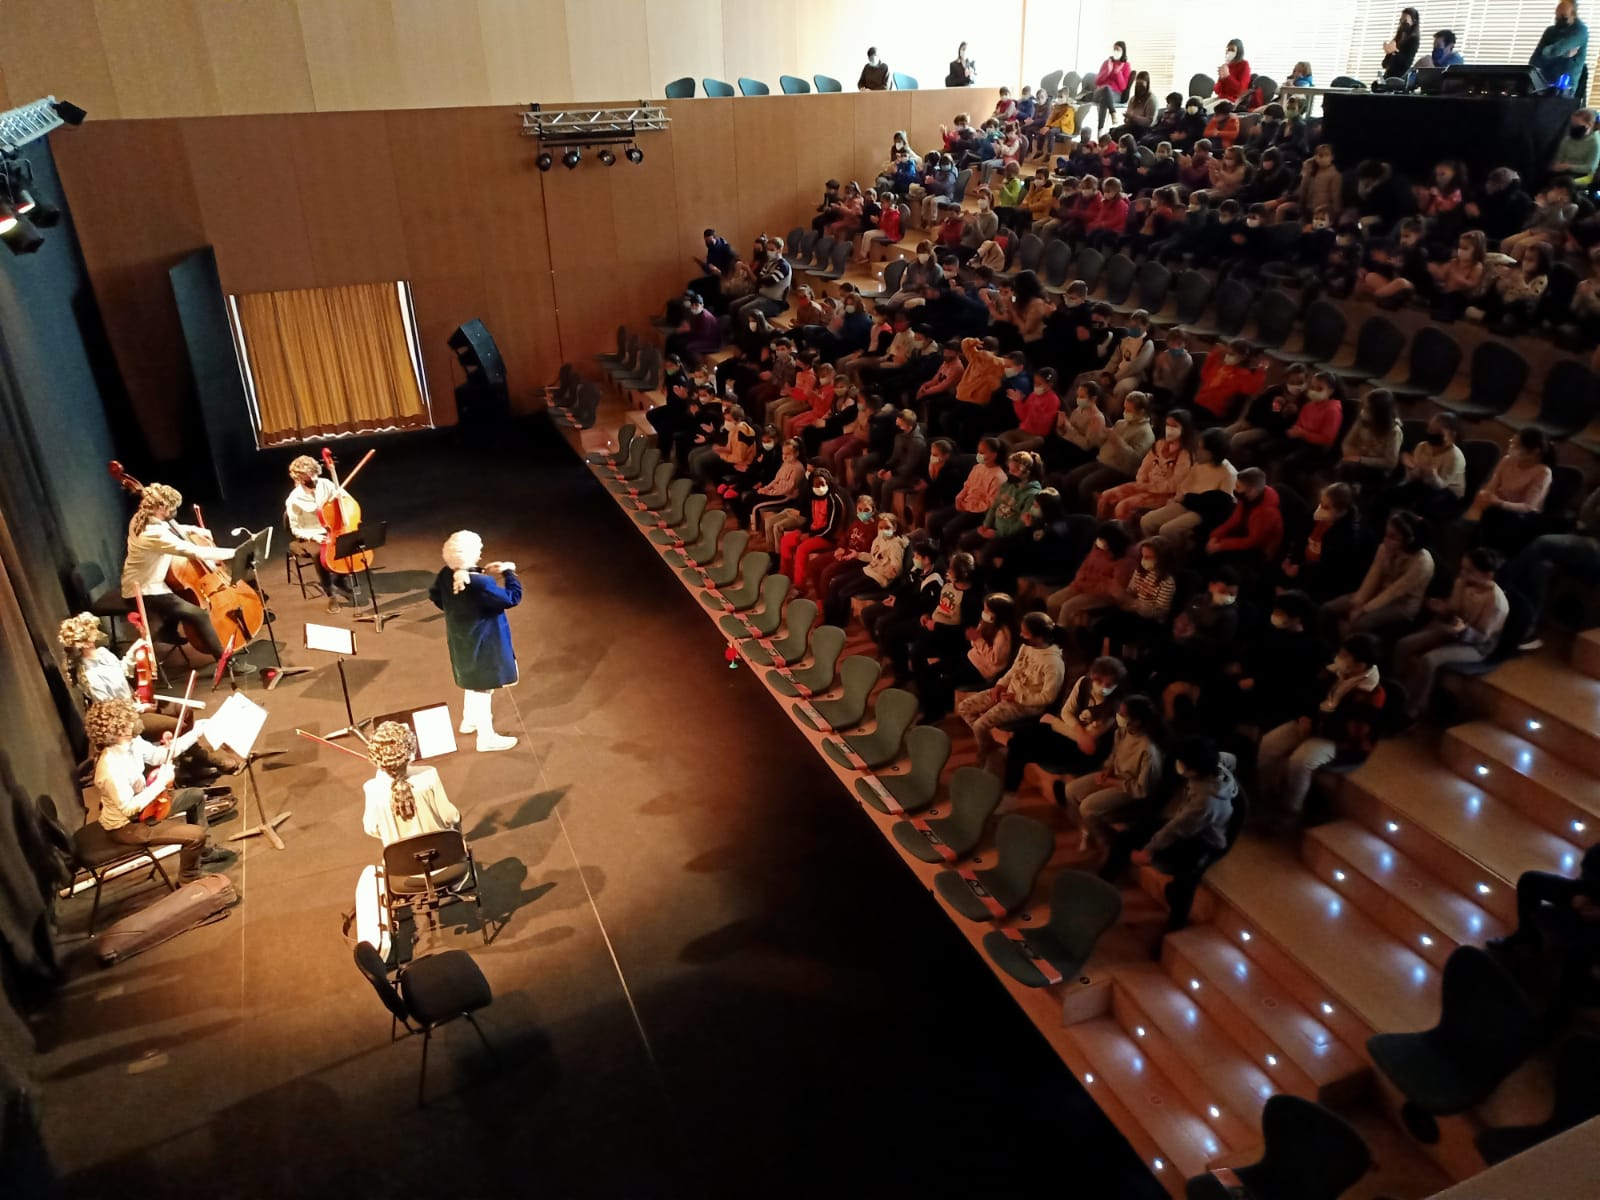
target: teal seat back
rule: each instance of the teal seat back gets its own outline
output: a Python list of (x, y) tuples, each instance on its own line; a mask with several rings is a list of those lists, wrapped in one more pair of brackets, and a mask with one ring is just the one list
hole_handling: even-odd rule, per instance
[(724, 81), (708, 78), (702, 79), (702, 85), (707, 96), (718, 98), (732, 98), (736, 93), (732, 85)]
[[(789, 602), (783, 614), (786, 632), (773, 643), (774, 650), (787, 662), (796, 662), (806, 654), (811, 640), (811, 628), (817, 614), (817, 604), (808, 598), (798, 598)], [(784, 591), (786, 596), (791, 586), (787, 576), (780, 576), (785, 580)]]
[[(687, 477), (671, 479), (667, 492), (667, 501), (660, 515), (671, 526), (682, 520), (685, 504), (694, 486), (693, 480)], [(702, 495), (702, 501), (708, 499)]]
[(949, 789), (950, 811), (947, 830), (941, 831), (941, 836), (953, 846), (964, 849), (974, 847), (981, 841), (984, 829), (998, 807), (1003, 795), (1003, 783), (999, 775), (975, 766), (962, 766), (952, 774)]
[(835, 726), (859, 723), (865, 713), (867, 700), (882, 671), (882, 666), (876, 659), (860, 655), (851, 655), (840, 664), (840, 681), (843, 689), (840, 697), (834, 702), (837, 706), (834, 713), (851, 719), (841, 720)]
[(1100, 936), (1120, 919), (1123, 907), (1122, 894), (1116, 886), (1092, 874), (1076, 870), (1067, 870), (1058, 875), (1053, 884), (1047, 929), (1061, 942), (1061, 947), (1074, 961), (1083, 962), (1090, 957)]
[(902, 689), (891, 687), (879, 693), (874, 704), (875, 734), (882, 743), (891, 743), (898, 748), (906, 738), (907, 732), (916, 716), (918, 705), (916, 696)]
[(1008, 910), (1013, 910), (1025, 902), (1038, 875), (1054, 852), (1055, 840), (1053, 832), (1042, 823), (1012, 812), (1001, 819), (996, 833), (997, 865), (989, 871), (980, 873), (984, 884), (1000, 904)]
[(839, 656), (846, 641), (846, 631), (836, 626), (822, 625), (813, 632), (810, 643), (813, 662), (800, 671), (795, 672), (795, 678), (814, 693), (831, 687), (836, 677)]
[(740, 579), (736, 601), (747, 607), (752, 606), (759, 595), (762, 582), (771, 567), (771, 556), (766, 550), (744, 554), (740, 562), (738, 571)]
[(910, 90), (917, 90), (919, 85), (916, 78), (907, 74), (893, 72), (892, 77), (895, 89), (903, 91)]
[(805, 79), (786, 74), (780, 76), (780, 87), (785, 94), (807, 94), (811, 92), (811, 86)]
[(728, 532), (722, 537), (720, 545), (720, 559), (708, 573), (712, 583), (719, 588), (725, 588), (738, 577), (750, 535), (744, 529), (736, 529)]
[(698, 563), (710, 562), (716, 555), (719, 538), (726, 520), (726, 511), (718, 509), (704, 512), (700, 519), (697, 539), (684, 550), (686, 557)]
[(695, 80), (691, 77), (683, 77), (668, 83), (665, 87), (665, 98), (672, 99), (679, 99), (694, 98), (696, 89)]
[[(952, 753), (952, 743), (949, 735), (937, 726), (920, 725), (910, 728), (905, 734), (904, 745), (910, 760), (908, 779), (915, 784), (920, 794), (931, 796), (936, 792), (938, 781)], [(886, 689), (886, 692), (899, 689)]]
[(770, 96), (770, 87), (763, 82), (749, 77), (740, 77), (737, 82), (741, 94), (745, 96)]
[(842, 93), (842, 85), (839, 80), (828, 76), (818, 74), (813, 77), (818, 93)]
[(679, 521), (672, 523), (672, 527), (682, 536), (689, 537), (697, 534), (708, 503), (708, 498), (703, 492), (693, 491), (685, 501)]

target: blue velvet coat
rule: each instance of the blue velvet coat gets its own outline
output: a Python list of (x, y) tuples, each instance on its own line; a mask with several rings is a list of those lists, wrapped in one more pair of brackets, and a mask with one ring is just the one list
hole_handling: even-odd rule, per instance
[(473, 571), (468, 585), (460, 593), (453, 592), (453, 571), (443, 567), (429, 590), (430, 600), (445, 613), (447, 641), (456, 685), (468, 690), (487, 691), (516, 683), (518, 670), (505, 611), (520, 603), (523, 587), (513, 572), (505, 572), (503, 588), (489, 574)]

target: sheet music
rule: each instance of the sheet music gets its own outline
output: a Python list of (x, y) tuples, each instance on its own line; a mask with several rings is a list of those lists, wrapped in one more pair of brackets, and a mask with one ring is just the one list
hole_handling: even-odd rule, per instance
[(457, 748), (453, 719), (448, 705), (442, 705), (416, 710), (411, 715), (411, 722), (418, 741), (418, 760), (424, 760), (455, 752)]
[(247, 759), (267, 719), (267, 710), (250, 699), (241, 692), (233, 692), (207, 721), (200, 737), (214, 748), (228, 747)]
[(304, 626), (305, 636), (305, 644), (308, 649), (321, 651), (352, 658), (356, 653), (354, 631), (348, 628), (325, 625), (308, 622)]

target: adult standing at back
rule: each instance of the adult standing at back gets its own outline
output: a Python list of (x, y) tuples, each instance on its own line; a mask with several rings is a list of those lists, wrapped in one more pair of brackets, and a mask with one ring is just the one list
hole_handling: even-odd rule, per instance
[(959, 45), (956, 57), (951, 61), (945, 81), (945, 87), (960, 87), (971, 86), (976, 83), (976, 73), (975, 62), (968, 55), (968, 47), (965, 41)]
[(890, 88), (890, 71), (886, 64), (879, 59), (877, 47), (869, 47), (867, 51), (867, 60), (858, 79), (858, 90), (884, 91)]
[(1419, 46), (1420, 15), (1415, 7), (1406, 7), (1401, 12), (1394, 35), (1384, 45), (1384, 57), (1382, 61), (1381, 74), (1383, 78), (1405, 78), (1415, 61)]
[(1445, 29), (1435, 32), (1434, 43), (1431, 55), (1431, 64), (1434, 68), (1443, 69), (1464, 64), (1464, 58), (1456, 49), (1457, 38), (1452, 30)]
[(1091, 94), (1097, 108), (1097, 129), (1103, 130), (1128, 90), (1131, 79), (1131, 67), (1128, 61), (1126, 44), (1119, 40), (1114, 42), (1110, 54), (1102, 63), (1096, 76)]
[(1578, 18), (1578, 7), (1575, 0), (1560, 0), (1555, 11), (1555, 23), (1547, 28), (1529, 59), (1529, 65), (1538, 69), (1548, 84), (1554, 85), (1563, 75), (1570, 76), (1573, 90), (1575, 95), (1587, 60), (1588, 30)]
[(1248, 88), (1251, 77), (1251, 69), (1241, 40), (1236, 38), (1230, 40), (1227, 44), (1223, 63), (1218, 67), (1218, 75), (1214, 88), (1214, 95), (1236, 103)]

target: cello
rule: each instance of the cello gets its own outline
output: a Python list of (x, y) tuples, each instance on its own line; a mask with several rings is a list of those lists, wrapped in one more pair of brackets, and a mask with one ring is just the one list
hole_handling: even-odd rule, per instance
[[(208, 613), (221, 643), (241, 651), (262, 627), (265, 611), (260, 595), (248, 583), (232, 580), (226, 564), (208, 564), (196, 558), (173, 556), (165, 581), (172, 591)], [(144, 485), (127, 473), (120, 461), (113, 460), (109, 465), (110, 476), (133, 495), (142, 495)], [(184, 630), (188, 644), (204, 653), (204, 644), (193, 629)], [(211, 541), (199, 505), (194, 505), (196, 522), (207, 541)]]
[(374, 559), (374, 552), (366, 550), (341, 558), (335, 554), (337, 538), (360, 528), (362, 518), (361, 506), (346, 489), (375, 454), (375, 449), (369, 450), (341, 484), (331, 449), (325, 446), (320, 454), (335, 489), (335, 495), (324, 503), (318, 513), (327, 534), (319, 553), (323, 566), (332, 573), (347, 574), (370, 570)]

